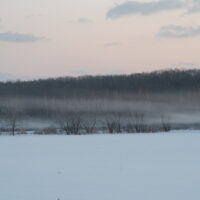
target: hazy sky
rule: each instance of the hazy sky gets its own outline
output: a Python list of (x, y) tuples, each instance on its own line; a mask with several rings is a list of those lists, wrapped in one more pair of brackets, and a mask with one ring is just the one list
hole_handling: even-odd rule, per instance
[(200, 63), (200, 0), (159, 0), (155, 1), (147, 0), (128, 1), (120, 0), (0, 0), (0, 73), (9, 73), (24, 76), (60, 76), (71, 75), (119, 73), (130, 73), (134, 72), (168, 68), (175, 66), (198, 67)]

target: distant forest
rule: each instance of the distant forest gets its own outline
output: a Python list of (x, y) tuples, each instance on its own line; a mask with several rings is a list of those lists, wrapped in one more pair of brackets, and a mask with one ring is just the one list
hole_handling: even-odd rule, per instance
[(0, 93), (1, 97), (39, 97), (56, 98), (79, 97), (106, 97), (112, 95), (122, 95), (126, 94), (131, 95), (136, 94), (157, 93), (170, 92), (196, 91), (200, 89), (200, 70), (194, 69), (190, 70), (174, 70), (156, 71), (149, 73), (139, 73), (128, 75), (116, 75), (94, 76), (66, 77), (58, 78), (54, 78), (34, 80), (30, 81), (0, 82)]
[(156, 71), (149, 73), (139, 73), (128, 75), (87, 76), (42, 79), (29, 81), (0, 82), (0, 135), (8, 131), (15, 135), (15, 131), (22, 131), (32, 129), (36, 131), (40, 128), (40, 133), (46, 132), (54, 133), (58, 130), (67, 134), (77, 134), (102, 132), (117, 133), (128, 132), (132, 133), (147, 132), (168, 131), (172, 128), (177, 129), (193, 128), (200, 129), (200, 70), (192, 69), (194, 70), (174, 70)]

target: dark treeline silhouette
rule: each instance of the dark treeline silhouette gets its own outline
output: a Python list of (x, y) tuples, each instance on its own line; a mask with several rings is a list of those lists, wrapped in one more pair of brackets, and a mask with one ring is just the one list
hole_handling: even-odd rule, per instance
[(95, 76), (68, 77), (60, 78), (55, 78), (43, 79), (28, 81), (4, 82), (0, 82), (0, 93), (1, 97), (15, 96), (20, 97), (20, 96), (27, 97), (39, 97), (56, 98), (79, 97), (99, 97), (119, 94), (139, 94), (152, 93), (186, 91), (192, 91), (200, 89), (200, 70), (194, 69), (190, 70), (174, 70), (156, 71), (149, 73), (139, 73), (128, 75), (117, 75)]

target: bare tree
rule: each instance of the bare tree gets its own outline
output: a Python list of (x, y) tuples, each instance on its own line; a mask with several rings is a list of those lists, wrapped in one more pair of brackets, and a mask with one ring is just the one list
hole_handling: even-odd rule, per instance
[(161, 116), (161, 120), (162, 130), (165, 132), (169, 132), (171, 130), (171, 126), (169, 120), (170, 122), (169, 117), (163, 115)]
[(114, 121), (110, 121), (109, 119), (106, 119), (106, 125), (108, 129), (109, 133), (114, 133), (114, 131), (116, 127), (116, 125)]
[(113, 116), (107, 116), (106, 119), (105, 123), (107, 128), (110, 134), (111, 133), (115, 133), (113, 132), (120, 133), (122, 132), (121, 119), (121, 115), (119, 114), (116, 116), (117, 115)]
[(95, 132), (96, 120), (96, 115), (94, 116), (88, 117), (88, 119), (85, 119), (83, 123), (83, 129), (84, 129), (86, 133), (94, 133)]
[(80, 114), (78, 113), (64, 113), (66, 114), (62, 116), (63, 118), (61, 122), (60, 120), (60, 124), (62, 128), (66, 133), (67, 135), (74, 134), (80, 134), (81, 125), (82, 121), (82, 118)]
[(121, 115), (119, 114), (115, 117), (116, 123), (116, 131), (117, 133), (121, 133), (122, 131), (121, 117)]
[(141, 133), (141, 132), (145, 131), (144, 117), (144, 113), (143, 113), (138, 112), (134, 113), (134, 124), (135, 130), (137, 133)]
[(18, 127), (20, 122), (22, 119), (23, 113), (21, 109), (14, 106), (11, 107), (9, 106), (4, 109), (4, 119), (12, 134), (14, 137), (17, 127)]
[(80, 132), (79, 132), (81, 128), (81, 123), (82, 119), (80, 114), (78, 113), (77, 113), (73, 115), (71, 121), (72, 129), (72, 133), (76, 134), (80, 134)]
[(67, 135), (69, 135), (73, 133), (72, 123), (70, 118), (66, 118), (65, 121), (64, 126), (63, 124), (63, 128)]
[(147, 129), (147, 125), (145, 123), (145, 117), (144, 113), (140, 112), (133, 112), (135, 113), (130, 113), (129, 115), (130, 121), (126, 126), (125, 128), (127, 132), (131, 133), (132, 132), (141, 133), (146, 131)]

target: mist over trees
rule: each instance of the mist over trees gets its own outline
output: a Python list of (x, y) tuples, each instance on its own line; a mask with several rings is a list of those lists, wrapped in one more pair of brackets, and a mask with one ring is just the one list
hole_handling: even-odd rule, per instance
[(33, 123), (34, 120), (47, 121), (47, 127), (52, 129), (45, 129), (45, 133), (55, 131), (51, 127), (56, 127), (66, 134), (71, 134), (94, 133), (100, 131), (111, 133), (120, 133), (125, 132), (129, 133), (153, 132), (162, 130), (167, 132), (174, 128), (180, 128), (184, 127), (189, 128), (200, 128), (200, 70), (168, 70), (164, 71), (157, 71), (149, 73), (140, 73), (129, 75), (89, 76), (56, 78), (54, 79), (8, 82), (0, 82), (0, 130), (7, 130), (13, 135), (20, 130), (21, 122), (25, 121), (25, 127), (28, 127), (28, 121)]

